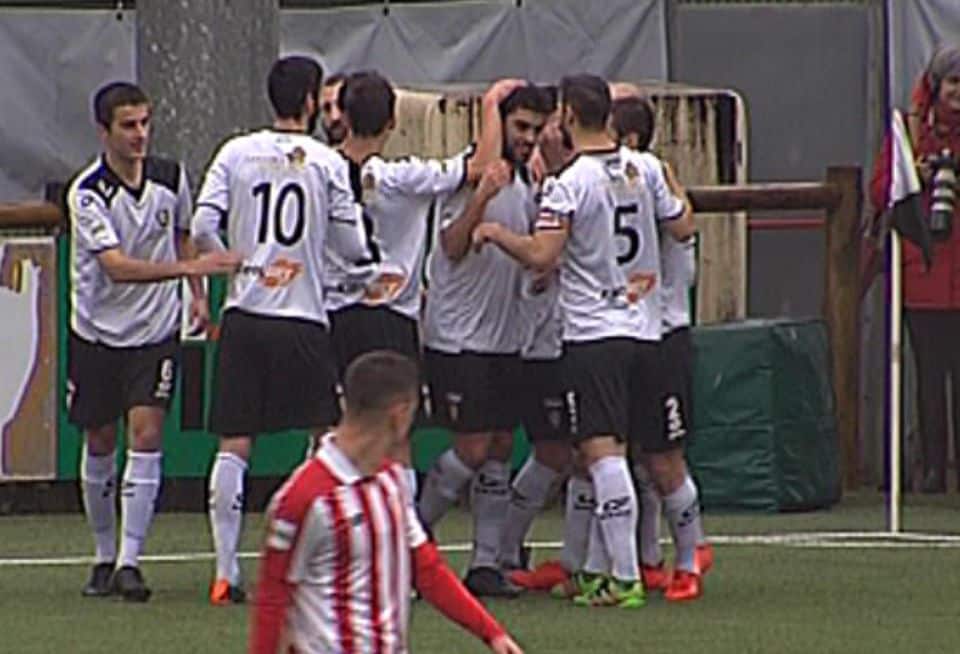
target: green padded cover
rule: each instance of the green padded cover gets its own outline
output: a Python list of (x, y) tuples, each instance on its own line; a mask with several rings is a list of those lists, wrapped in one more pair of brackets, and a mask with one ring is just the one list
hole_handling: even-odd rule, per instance
[(693, 422), (695, 436), (688, 450), (689, 463), (700, 485), (702, 503), (705, 507), (776, 511), (799, 510), (829, 506), (839, 500), (841, 491), (837, 439), (826, 327), (822, 321), (749, 321), (696, 328), (693, 332), (696, 353)]

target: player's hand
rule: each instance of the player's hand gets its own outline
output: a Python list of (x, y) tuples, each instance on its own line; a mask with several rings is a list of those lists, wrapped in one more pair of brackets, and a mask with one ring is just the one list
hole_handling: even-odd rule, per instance
[(504, 634), (492, 640), (489, 646), (491, 650), (497, 654), (523, 654), (523, 650), (515, 643), (509, 635)]
[(483, 96), (483, 103), (490, 105), (497, 105), (518, 87), (526, 86), (526, 82), (522, 79), (510, 78), (499, 80), (493, 84)]
[(474, 229), (472, 233), (472, 239), (473, 249), (478, 252), (482, 249), (483, 245), (490, 241), (495, 240), (500, 226), (498, 223), (490, 222), (480, 222)]
[(547, 166), (539, 147), (539, 146), (534, 148), (528, 163), (528, 167), (531, 173), (534, 182), (540, 184), (546, 176), (547, 172)]
[(227, 274), (235, 272), (240, 266), (242, 262), (242, 256), (237, 252), (227, 250), (206, 253), (188, 262), (189, 269), (188, 274), (195, 276), (202, 276), (220, 274)]
[(205, 296), (194, 296), (191, 301), (189, 310), (190, 322), (190, 335), (196, 335), (200, 334), (206, 330), (210, 322), (210, 313), (209, 309), (208, 298)]
[(512, 168), (505, 160), (500, 159), (487, 165), (482, 175), (476, 191), (487, 199), (491, 198), (510, 182), (512, 178)]

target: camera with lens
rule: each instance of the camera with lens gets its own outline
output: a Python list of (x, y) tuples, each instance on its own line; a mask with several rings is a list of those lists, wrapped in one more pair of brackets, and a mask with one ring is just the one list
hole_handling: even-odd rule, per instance
[(945, 149), (928, 161), (933, 172), (931, 186), (931, 202), (929, 216), (929, 226), (932, 238), (941, 241), (949, 239), (952, 228), (953, 215), (956, 202), (958, 161), (949, 149)]

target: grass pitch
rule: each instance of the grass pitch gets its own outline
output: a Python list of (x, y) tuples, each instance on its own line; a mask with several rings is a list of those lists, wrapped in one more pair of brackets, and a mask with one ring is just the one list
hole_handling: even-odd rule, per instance
[[(718, 537), (716, 566), (707, 578), (704, 598), (691, 604), (672, 605), (653, 595), (642, 610), (584, 609), (540, 595), (487, 603), (528, 652), (583, 654), (597, 652), (673, 652), (677, 654), (857, 653), (950, 654), (960, 651), (960, 497), (909, 498), (903, 515), (907, 530), (953, 535), (929, 542), (909, 542), (882, 538), (786, 539), (773, 536), (803, 532), (867, 532), (883, 530), (883, 511), (879, 495), (856, 495), (831, 511), (783, 515), (707, 515), (707, 532)], [(83, 598), (79, 594), (88, 566), (73, 559), (89, 555), (91, 538), (81, 515), (0, 517), (0, 651), (21, 654), (57, 652), (85, 653), (130, 652), (135, 654), (241, 652), (246, 648), (247, 608), (211, 608), (205, 601), (212, 565), (210, 558), (146, 563), (142, 566), (155, 595), (147, 605)], [(148, 555), (207, 554), (210, 546), (204, 514), (160, 514), (148, 542)], [(410, 636), (414, 653), (482, 653), (485, 648), (422, 602), (415, 606)], [(469, 543), (469, 517), (457, 512), (446, 519), (437, 534), (441, 543)], [(534, 527), (533, 541), (559, 541), (562, 515), (555, 508), (544, 514)], [(243, 551), (255, 552), (261, 535), (261, 517), (250, 514), (245, 530)], [(447, 555), (453, 566), (464, 566), (467, 555), (454, 551)], [(245, 558), (246, 578), (255, 578), (256, 558)], [(535, 553), (540, 561), (557, 553), (544, 549)], [(768, 535), (764, 545), (744, 535)]]

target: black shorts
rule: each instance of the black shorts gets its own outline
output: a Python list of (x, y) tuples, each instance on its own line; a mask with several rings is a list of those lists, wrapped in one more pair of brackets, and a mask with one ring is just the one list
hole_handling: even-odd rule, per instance
[(168, 410), (174, 393), (179, 359), (179, 343), (176, 337), (151, 345), (117, 348), (87, 341), (71, 332), (68, 341), (68, 360), (67, 403), (70, 422), (83, 429), (102, 427), (125, 415), (129, 409), (139, 406), (159, 407)]
[(230, 309), (224, 313), (221, 327), (209, 427), (210, 432), (223, 435), (248, 435), (292, 429), (308, 429), (334, 425), (339, 418), (335, 389), (335, 369), (328, 331), (322, 324), (307, 320), (254, 315), (237, 309)]
[(565, 344), (563, 363), (564, 386), (571, 433), (575, 441), (598, 436), (612, 436), (625, 443), (629, 442), (633, 431), (634, 415), (653, 415), (652, 403), (655, 399), (657, 390), (656, 379), (660, 369), (659, 344), (655, 342), (641, 341), (629, 338), (617, 337), (585, 342), (572, 342)]
[(429, 389), (434, 423), (460, 434), (513, 430), (520, 422), (519, 412), (520, 359), (517, 354), (499, 354), (468, 352), (450, 354), (426, 348), (424, 354), (424, 372)]
[(692, 415), (691, 407), (693, 363), (693, 352), (692, 337), (689, 329), (679, 329), (665, 336), (658, 346), (657, 360), (659, 367), (657, 374), (652, 376), (641, 375), (636, 383), (654, 398), (653, 402), (636, 403), (631, 414), (631, 445), (634, 450), (647, 453), (660, 453), (682, 448), (688, 443), (691, 435), (690, 419)]
[(520, 367), (522, 383), (520, 388), (521, 410), (521, 421), (531, 441), (546, 440), (566, 440), (570, 437), (568, 414), (564, 396), (564, 386), (562, 376), (562, 360), (523, 360)]
[(404, 354), (419, 363), (420, 353), (418, 327), (416, 321), (385, 307), (369, 307), (361, 305), (355, 305), (330, 313), (331, 335), (337, 365), (338, 377), (342, 380), (347, 366), (356, 358), (365, 353), (376, 350), (388, 350)]

